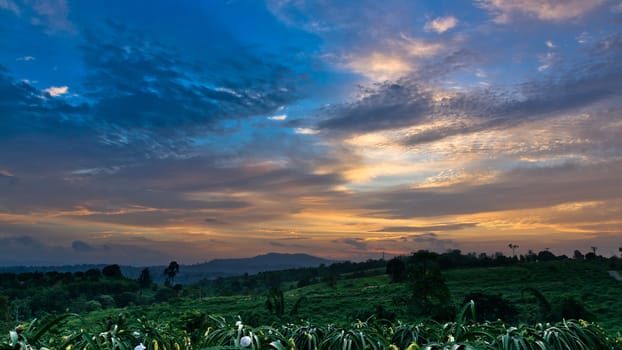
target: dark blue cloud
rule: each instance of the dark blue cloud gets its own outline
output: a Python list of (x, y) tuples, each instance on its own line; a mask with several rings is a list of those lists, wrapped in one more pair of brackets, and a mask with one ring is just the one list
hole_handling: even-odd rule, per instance
[(94, 248), (92, 246), (85, 242), (84, 241), (76, 240), (71, 243), (71, 246), (74, 251), (81, 252), (89, 252), (94, 250)]
[(218, 61), (210, 60), (199, 66), (175, 53), (174, 49), (127, 30), (114, 28), (106, 30), (106, 35), (89, 37), (83, 47), (84, 61), (89, 73), (84, 83), (88, 96), (93, 102), (93, 122), (106, 123), (131, 130), (153, 130), (166, 136), (218, 130), (220, 122), (231, 120), (244, 120), (255, 116), (273, 113), (279, 107), (293, 102), (302, 97), (298, 87), (300, 76), (281, 61), (271, 60), (269, 56), (261, 55), (241, 46), (234, 56)]

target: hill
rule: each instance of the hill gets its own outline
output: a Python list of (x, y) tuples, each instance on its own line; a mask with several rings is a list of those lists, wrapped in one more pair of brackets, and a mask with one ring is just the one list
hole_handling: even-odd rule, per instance
[[(269, 253), (248, 258), (216, 259), (204, 263), (188, 265), (181, 265), (179, 273), (175, 278), (175, 283), (188, 284), (204, 279), (241, 275), (246, 273), (251, 274), (268, 271), (282, 270), (307, 267), (316, 267), (323, 264), (327, 265), (332, 263), (332, 261), (306, 254)], [(38, 266), (18, 266), (0, 267), (0, 272), (16, 273), (35, 272), (82, 272), (92, 269), (102, 269), (105, 265), (99, 264), (97, 265)], [(137, 278), (145, 267), (129, 266), (120, 266), (124, 276), (133, 279)], [(163, 271), (167, 266), (160, 265), (156, 266), (148, 266), (154, 281), (162, 284), (164, 280)]]
[[(205, 263), (181, 266), (179, 274), (175, 278), (175, 283), (187, 284), (199, 281), (199, 280), (247, 274), (255, 274), (261, 272), (283, 270), (308, 267), (314, 267), (331, 264), (332, 261), (306, 254), (270, 253), (249, 258), (216, 259)], [(163, 271), (165, 267), (153, 267), (152, 273), (155, 281), (163, 282), (164, 278), (158, 271)], [(134, 275), (137, 277), (140, 271), (123, 271), (129, 277)]]

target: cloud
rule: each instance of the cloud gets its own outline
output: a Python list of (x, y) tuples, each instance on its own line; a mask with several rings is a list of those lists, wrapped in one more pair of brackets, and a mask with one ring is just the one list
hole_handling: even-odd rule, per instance
[(274, 116), (268, 117), (269, 120), (280, 121), (286, 120), (287, 119), (287, 115), (276, 115)]
[(575, 201), (609, 200), (622, 197), (622, 186), (615, 175), (617, 169), (622, 170), (622, 162), (611, 162), (600, 164), (573, 165), (569, 164), (540, 168), (516, 169), (505, 174), (492, 183), (480, 185), (464, 185), (460, 184), (444, 187), (438, 190), (430, 189), (414, 189), (404, 188), (379, 191), (372, 193), (354, 195), (348, 202), (357, 203), (357, 207), (368, 208), (368, 215), (375, 217), (409, 219), (419, 217), (437, 217), (449, 215), (457, 215), (547, 207)]
[(15, 246), (32, 247), (36, 247), (41, 246), (39, 242), (30, 236), (26, 235), (21, 235), (23, 236), (18, 236), (0, 237), (0, 246), (10, 246), (17, 247)]
[(424, 30), (429, 31), (434, 31), (438, 33), (443, 33), (457, 26), (458, 21), (455, 17), (451, 16), (445, 17), (438, 17), (431, 21), (427, 22), (424, 27)]
[(23, 61), (27, 62), (36, 60), (36, 58), (32, 56), (22, 56), (24, 57), (20, 57), (15, 60), (19, 61)]
[(322, 111), (323, 118), (317, 122), (318, 129), (335, 132), (339, 135), (348, 134), (358, 134), (388, 130), (412, 129), (406, 131), (401, 143), (410, 146), (430, 143), (454, 136), (471, 134), (488, 130), (499, 130), (511, 128), (525, 122), (553, 117), (592, 105), (618, 95), (622, 88), (619, 78), (622, 77), (622, 68), (618, 62), (622, 56), (620, 41), (615, 35), (594, 46), (585, 62), (576, 62), (572, 65), (561, 65), (559, 56), (554, 53), (544, 54), (539, 70), (550, 74), (537, 79), (520, 83), (510, 87), (491, 86), (484, 89), (472, 89), (457, 91), (448, 91), (427, 86), (428, 72), (436, 72), (436, 67), (447, 66), (443, 61), (421, 70), (427, 75), (414, 74), (392, 82), (387, 82), (362, 89), (362, 97), (352, 102), (333, 106)]
[(383, 47), (375, 47), (373, 49), (351, 54), (343, 58), (346, 62), (339, 64), (376, 82), (394, 81), (400, 78), (408, 75), (420, 69), (421, 61), (432, 58), (447, 50), (447, 44), (439, 42), (431, 42), (418, 38), (414, 38), (401, 32), (397, 39), (392, 37), (387, 38)]
[(409, 36), (402, 33), (400, 36), (403, 41), (398, 43), (398, 45), (405, 49), (406, 53), (411, 56), (419, 58), (431, 57), (436, 55), (446, 47), (443, 44), (438, 42), (431, 42), (425, 41), (421, 39), (409, 37)]
[(344, 239), (335, 240), (334, 243), (339, 243), (349, 245), (354, 247), (355, 249), (360, 250), (365, 250), (368, 248), (368, 244), (364, 239), (360, 238), (342, 238)]
[(74, 251), (81, 252), (89, 252), (94, 250), (94, 248), (92, 246), (87, 243), (83, 241), (76, 240), (71, 243), (71, 246)]
[(0, 0), (0, 9), (4, 9), (12, 12), (16, 15), (19, 16), (20, 14), (20, 10), (16, 3), (14, 1), (8, 0)]
[(494, 21), (498, 23), (508, 23), (514, 20), (516, 14), (520, 14), (536, 18), (543, 21), (560, 22), (575, 19), (581, 17), (605, 3), (605, 0), (569, 0), (565, 1), (547, 0), (478, 0), (477, 4), (491, 13), (494, 17)]
[(0, 0), (0, 9), (4, 9), (13, 12), (14, 15), (21, 16), (28, 13), (32, 25), (44, 27), (48, 33), (59, 33), (76, 34), (77, 30), (73, 23), (69, 19), (69, 7), (66, 0), (25, 0), (21, 1), (21, 8), (16, 2), (9, 0)]
[(548, 69), (555, 64), (560, 61), (559, 57), (556, 53), (550, 52), (539, 56), (539, 60), (541, 64), (538, 68), (538, 71), (542, 72)]
[[(108, 134), (113, 137), (130, 139), (142, 138), (144, 133), (132, 134), (138, 130), (148, 130), (160, 137), (173, 134), (191, 136), (198, 133), (216, 132), (224, 127), (220, 123), (229, 120), (246, 120), (257, 115), (273, 114), (283, 106), (298, 100), (300, 96), (295, 72), (275, 58), (267, 55), (261, 56), (250, 49), (241, 47), (234, 57), (221, 58), (216, 55), (212, 58), (213, 62), (203, 62), (217, 68), (205, 73), (193, 63), (185, 61), (176, 51), (143, 38), (126, 29), (105, 28), (106, 35), (93, 35), (82, 48), (89, 73), (84, 84), (89, 91), (85, 95), (96, 100), (93, 105), (95, 119), (122, 129)], [(113, 135), (124, 131), (126, 135)]]
[(113, 243), (101, 245), (93, 245), (80, 240), (74, 240), (68, 246), (61, 243), (50, 244), (27, 235), (12, 236), (0, 237), (0, 265), (4, 266), (19, 265), (32, 265), (36, 266), (51, 265), (96, 264), (110, 264), (114, 263), (138, 266), (161, 264), (168, 262), (172, 258), (167, 254), (159, 250), (144, 247), (148, 242), (142, 242), (143, 246)]
[(13, 174), (9, 171), (5, 169), (0, 168), (0, 177), (14, 177), (14, 174)]
[(432, 103), (432, 96), (417, 84), (408, 81), (404, 84), (398, 83), (384, 83), (366, 91), (366, 97), (352, 103), (335, 107), (327, 111), (330, 118), (322, 121), (318, 125), (320, 129), (345, 130), (356, 132), (365, 132), (375, 130), (381, 130), (407, 126), (415, 124), (427, 117), (431, 111)]
[(296, 134), (307, 135), (314, 135), (319, 133), (319, 131), (314, 129), (308, 128), (295, 128), (295, 130), (294, 130)]
[(581, 34), (576, 37), (576, 41), (580, 44), (587, 44), (593, 40), (592, 35), (591, 37), (590, 33), (584, 31)]
[(546, 46), (549, 48), (556, 48), (556, 46), (553, 41), (549, 40), (545, 42)]
[(414, 242), (419, 246), (417, 249), (423, 248), (438, 252), (443, 252), (450, 248), (455, 248), (456, 244), (453, 240), (449, 239), (444, 239), (440, 238), (437, 234), (429, 232), (431, 233), (426, 233), (409, 237), (410, 240)]
[(391, 56), (384, 53), (374, 52), (368, 55), (358, 55), (352, 58), (348, 65), (349, 68), (354, 72), (365, 76), (373, 80), (378, 81), (394, 80), (410, 72), (413, 68), (409, 62), (398, 56)]
[(395, 6), (379, 6), (374, 0), (362, 0), (357, 2), (357, 6), (350, 6), (346, 3), (341, 2), (295, 1), (269, 0), (267, 6), (274, 16), (287, 25), (301, 29), (325, 37), (337, 37), (346, 41), (354, 41), (362, 43), (370, 39), (377, 39), (389, 33), (395, 33), (412, 24), (411, 14), (417, 9), (417, 5), (409, 1), (396, 1), (392, 4), (399, 7), (401, 11), (395, 11)]
[(62, 32), (72, 34), (76, 34), (76, 27), (68, 20), (69, 12), (69, 6), (66, 0), (26, 0), (25, 4), (31, 7), (36, 15), (31, 19), (31, 23), (35, 25), (40, 25), (46, 27), (48, 32)]
[(206, 218), (204, 221), (209, 224), (214, 225), (223, 225), (227, 224), (227, 223), (221, 220), (214, 218)]
[(68, 87), (66, 86), (58, 86), (60, 87), (55, 86), (51, 86), (51, 87), (44, 89), (43, 92), (44, 92), (52, 97), (57, 97), (68, 93)]
[(295, 249), (299, 250), (302, 252), (308, 252), (309, 247), (310, 246), (305, 244), (289, 243), (285, 243), (282, 239), (281, 241), (277, 241), (271, 240), (272, 241), (268, 241), (268, 245), (280, 248), (285, 248), (290, 249), (288, 252), (291, 252), (291, 249)]
[(391, 226), (380, 229), (372, 232), (417, 232), (440, 231), (451, 231), (474, 227), (478, 225), (475, 223), (460, 223), (456, 224), (447, 224), (427, 226)]

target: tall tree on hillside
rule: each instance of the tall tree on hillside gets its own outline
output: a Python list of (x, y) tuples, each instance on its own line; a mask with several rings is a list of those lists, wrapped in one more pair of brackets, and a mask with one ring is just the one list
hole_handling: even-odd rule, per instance
[(141, 295), (142, 295), (142, 291), (146, 288), (148, 288), (152, 283), (153, 282), (148, 268), (144, 268), (141, 272), (138, 278), (138, 281)]
[(395, 257), (388, 261), (386, 268), (386, 273), (391, 277), (391, 281), (396, 283), (401, 282), (405, 279), (406, 275), (406, 265), (399, 257)]
[(171, 261), (169, 265), (164, 271), (165, 277), (166, 275), (165, 285), (169, 286), (173, 284), (175, 276), (179, 271), (180, 267), (178, 263), (175, 261)]
[(411, 256), (411, 261), (408, 267), (408, 278), (412, 286), (412, 294), (407, 303), (409, 311), (419, 316), (430, 317), (436, 320), (449, 320), (454, 316), (455, 312), (449, 289), (445, 283), (437, 263), (438, 254), (420, 249)]

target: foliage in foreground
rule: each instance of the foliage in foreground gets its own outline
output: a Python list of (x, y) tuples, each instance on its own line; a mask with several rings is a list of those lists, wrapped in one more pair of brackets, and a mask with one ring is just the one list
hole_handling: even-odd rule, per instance
[[(543, 323), (532, 325), (508, 326), (501, 322), (475, 322), (474, 304), (470, 302), (464, 307), (457, 321), (442, 324), (434, 321), (427, 321), (415, 324), (398, 323), (390, 325), (381, 322), (359, 321), (346, 328), (329, 325), (320, 327), (305, 323), (270, 326), (250, 327), (238, 320), (231, 320), (218, 316), (210, 316), (206, 327), (199, 332), (195, 330), (186, 330), (139, 319), (129, 322), (123, 317), (108, 322), (98, 330), (70, 327), (65, 323), (67, 319), (80, 316), (73, 314), (65, 314), (43, 324), (38, 319), (10, 331), (8, 340), (0, 343), (0, 350), (18, 349), (22, 350), (39, 349), (112, 349), (116, 350), (203, 349), (260, 349), (293, 350), (329, 349), (352, 350), (356, 349), (387, 350), (466, 350), (470, 349), (547, 350), (551, 349), (578, 350), (622, 349), (622, 338), (610, 337), (600, 326), (581, 320), (567, 320), (553, 324)], [(465, 321), (468, 313), (472, 321)]]

